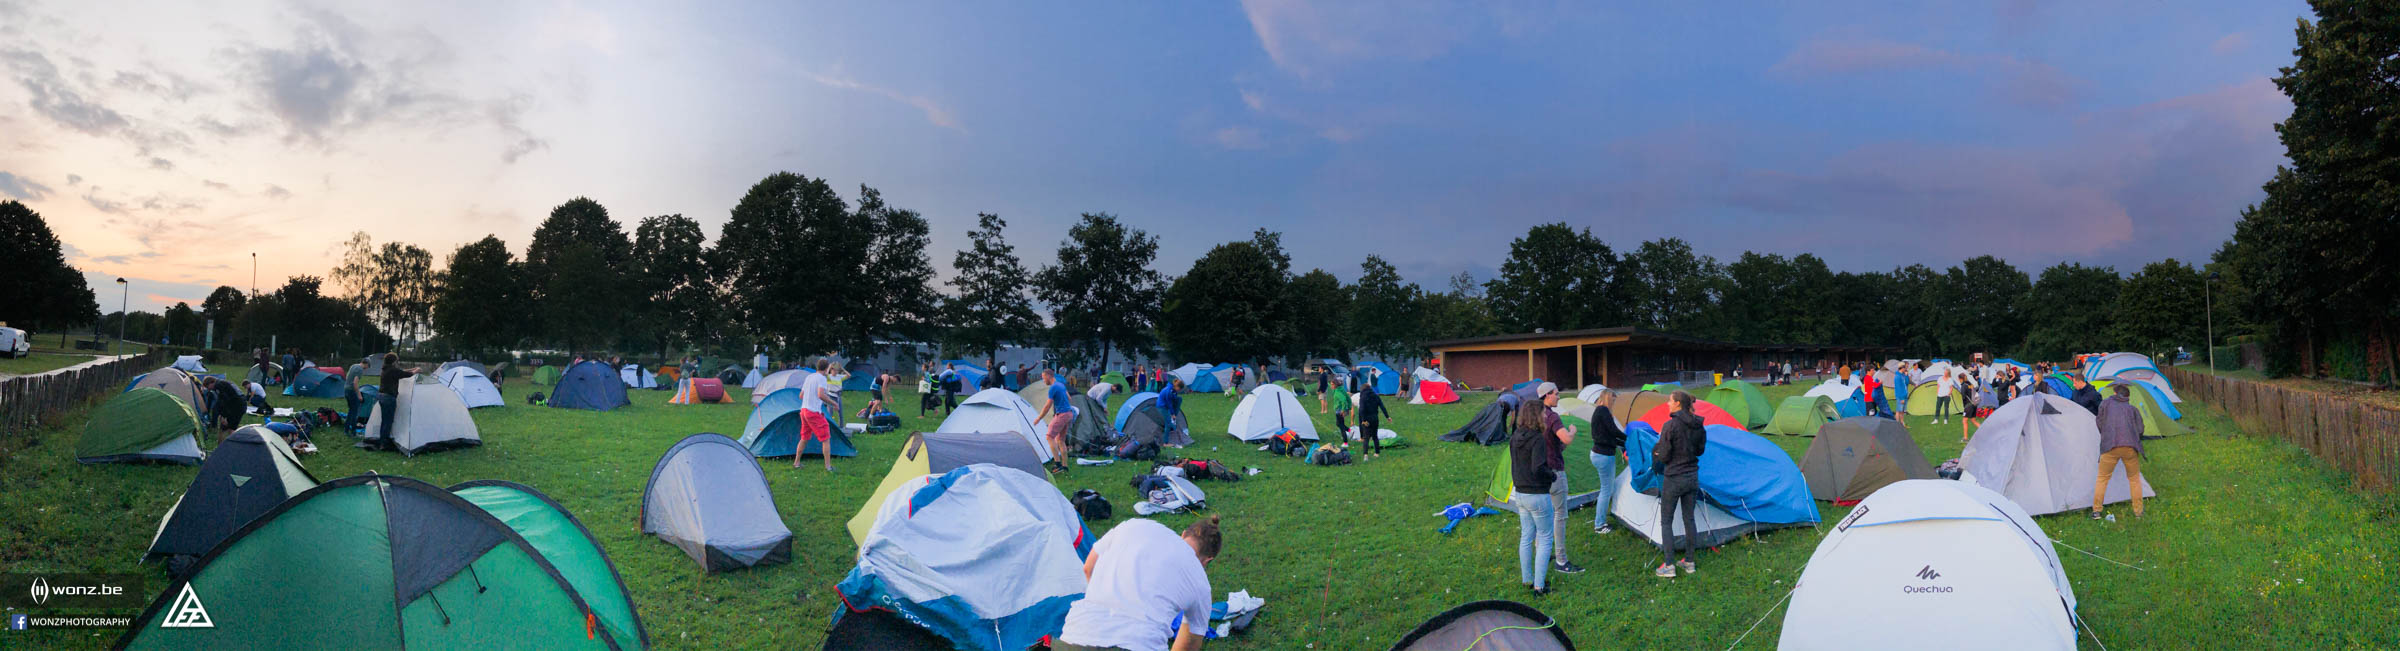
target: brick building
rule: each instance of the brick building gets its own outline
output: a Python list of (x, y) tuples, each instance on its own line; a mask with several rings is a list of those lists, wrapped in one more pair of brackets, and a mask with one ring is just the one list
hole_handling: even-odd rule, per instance
[(1745, 377), (1763, 377), (1766, 366), (1790, 362), (1796, 370), (1847, 363), (1876, 362), (1898, 353), (1897, 347), (1731, 343), (1631, 327), (1511, 334), (1430, 342), (1426, 345), (1442, 363), (1443, 373), (1455, 383), (1474, 388), (1503, 387), (1538, 377), (1570, 388), (1597, 382), (1611, 387), (1683, 380), (1705, 374), (1744, 369)]

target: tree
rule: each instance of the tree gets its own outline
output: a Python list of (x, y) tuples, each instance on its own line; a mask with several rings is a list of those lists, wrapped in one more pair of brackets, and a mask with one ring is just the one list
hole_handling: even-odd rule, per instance
[(1415, 338), (1409, 344), (1412, 353), (1427, 353), (1425, 342), (1485, 336), (1502, 332), (1482, 293), (1484, 285), (1476, 283), (1470, 274), (1462, 272), (1450, 278), (1448, 291), (1441, 293), (1426, 292), (1421, 297), (1417, 310), (1419, 318)]
[(1614, 300), (1612, 279), (1618, 270), (1618, 257), (1606, 244), (1590, 234), (1588, 227), (1578, 232), (1561, 222), (1536, 226), (1511, 243), (1509, 256), (1500, 269), (1500, 276), (1485, 285), (1491, 311), (1505, 329), (1521, 332), (1621, 326), (1625, 316), (1622, 302)]
[(162, 322), (163, 334), (170, 344), (183, 346), (200, 346), (200, 316), (185, 302), (178, 302), (164, 311)]
[(1413, 354), (1422, 340), (1418, 338), (1419, 306), (1422, 292), (1416, 285), (1403, 282), (1394, 266), (1377, 255), (1370, 254), (1361, 262), (1359, 279), (1348, 288), (1348, 310), (1343, 315), (1346, 341), (1353, 347), (1365, 353), (1386, 359), (1396, 359)]
[(2074, 354), (2114, 351), (2111, 328), (2118, 309), (2120, 278), (2113, 268), (2084, 266), (2072, 263), (2061, 263), (2044, 270), (2017, 308), (2029, 325), (2025, 343), (2020, 352), (2034, 359), (2065, 360)]
[[(1284, 286), (1286, 282), (1278, 260), (1280, 252), (1276, 238), (1255, 237), (1251, 240), (1220, 244), (1196, 261), (1188, 272), (1172, 282), (1164, 294), (1158, 332), (1166, 347), (1178, 358), (1188, 360), (1227, 360), (1256, 361), (1289, 351)], [(1275, 244), (1279, 249), (1270, 252), (1262, 244)]]
[(0, 200), (0, 280), (0, 311), (0, 322), (24, 328), (63, 328), (90, 323), (100, 315), (96, 297), (80, 271), (66, 263), (61, 244), (42, 216), (20, 202)]
[(1808, 343), (1803, 339), (1792, 336), (1797, 317), (1808, 308), (1808, 297), (1797, 295), (1797, 271), (1793, 264), (1780, 255), (1744, 252), (1740, 258), (1725, 266), (1727, 281), (1721, 300), (1721, 308), (1728, 320), (1725, 336), (1730, 340), (1749, 343)]
[(947, 302), (946, 313), (953, 324), (948, 341), (956, 348), (976, 357), (989, 356), (1006, 344), (1028, 340), (1041, 325), (1028, 300), (1029, 283), (1022, 263), (1004, 238), (1005, 220), (996, 215), (984, 213), (978, 215), (977, 228), (969, 233), (970, 247), (957, 252), (953, 258), (954, 276), (948, 283), (958, 292)]
[(1298, 307), (1294, 312), (1303, 316), (1293, 319), (1291, 349), (1286, 353), (1287, 365), (1305, 368), (1305, 360), (1319, 358), (1348, 358), (1353, 347), (1344, 337), (1341, 320), (1332, 317), (1350, 312), (1349, 295), (1338, 278), (1320, 269), (1313, 269), (1292, 279), (1285, 287), (1285, 304)]
[[(857, 215), (872, 231), (867, 260), (859, 282), (867, 288), (879, 309), (869, 314), (880, 314), (880, 319), (861, 323), (859, 327), (904, 341), (923, 342), (931, 337), (933, 323), (940, 315), (941, 297), (933, 288), (935, 273), (928, 253), (931, 249), (930, 223), (917, 212), (888, 205), (876, 189), (862, 185)], [(864, 347), (853, 344), (853, 354), (873, 354), (881, 348), (870, 339)]]
[(536, 228), (526, 254), (527, 276), (533, 286), (538, 331), (549, 340), (573, 348), (604, 343), (621, 330), (625, 320), (622, 273), (629, 266), (631, 245), (619, 224), (610, 218), (604, 206), (588, 198), (578, 197), (553, 208), (548, 217)]
[(636, 228), (628, 273), (629, 288), (642, 308), (626, 332), (642, 337), (645, 349), (657, 351), (663, 355), (680, 344), (704, 343), (709, 326), (715, 322), (719, 296), (707, 264), (706, 235), (697, 221), (677, 214), (644, 218)]
[(531, 292), (524, 282), (524, 268), (496, 235), (460, 246), (449, 258), (434, 303), (433, 330), (459, 350), (472, 353), (490, 353), (504, 351), (529, 333), (524, 316), (531, 310)]
[(2145, 265), (2138, 273), (2125, 280), (2113, 310), (2113, 328), (2109, 333), (2119, 349), (2151, 354), (2172, 351), (2180, 347), (2206, 354), (2200, 347), (2204, 342), (2204, 275), (2174, 258)]
[(1634, 320), (1640, 325), (1695, 336), (1722, 336), (1716, 331), (1722, 320), (1715, 311), (1723, 284), (1718, 281), (1724, 270), (1711, 257), (1696, 254), (1688, 243), (1678, 238), (1668, 238), (1644, 243), (1625, 259), (1623, 266), (1636, 291)]
[(1954, 349), (1968, 353), (1987, 352), (2003, 357), (2024, 342), (2025, 325), (2015, 308), (2031, 288), (2029, 276), (1990, 254), (1971, 258), (1945, 271), (1941, 283), (1944, 287), (1941, 305), (1946, 306), (1946, 327), (1956, 338), (1944, 341)]
[(200, 307), (201, 316), (208, 321), (217, 324), (219, 332), (228, 332), (235, 315), (239, 314), (249, 299), (248, 294), (234, 287), (221, 285), (214, 289), (203, 301)]
[(368, 312), (403, 341), (414, 341), (430, 329), (433, 301), (438, 289), (438, 280), (428, 251), (412, 244), (386, 242), (376, 255), (375, 295), (384, 298), (379, 308)]
[(1057, 248), (1056, 262), (1037, 272), (1033, 284), (1036, 295), (1050, 307), (1054, 334), (1062, 346), (1099, 359), (1106, 368), (1113, 351), (1130, 356), (1150, 351), (1156, 345), (1152, 331), (1158, 317), (1162, 292), (1160, 275), (1150, 267), (1156, 256), (1157, 238), (1125, 225), (1107, 213), (1085, 213)]
[(862, 281), (876, 237), (870, 230), (871, 220), (851, 211), (845, 201), (823, 180), (780, 171), (754, 184), (734, 208), (720, 235), (715, 258), (721, 266), (721, 281), (741, 291), (730, 292), (732, 303), (756, 336), (780, 344), (782, 359), (843, 350), (872, 350), (882, 319), (876, 315), (881, 300), (872, 294), (878, 284)]

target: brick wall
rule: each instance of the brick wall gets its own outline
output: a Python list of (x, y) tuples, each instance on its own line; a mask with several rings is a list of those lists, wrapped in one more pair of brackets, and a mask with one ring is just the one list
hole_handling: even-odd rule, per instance
[(1524, 351), (1468, 351), (1446, 353), (1443, 357), (1443, 373), (1455, 383), (1474, 388), (1495, 387), (1506, 387), (1526, 380), (1526, 359)]

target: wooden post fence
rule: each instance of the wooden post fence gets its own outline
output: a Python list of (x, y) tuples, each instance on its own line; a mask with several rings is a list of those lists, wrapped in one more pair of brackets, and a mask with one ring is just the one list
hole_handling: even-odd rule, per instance
[(2289, 388), (2274, 384), (2229, 378), (2170, 367), (2161, 370), (2179, 394), (2208, 403), (2224, 413), (2245, 432), (2290, 441), (2332, 465), (2353, 475), (2358, 488), (2367, 492), (2388, 493), (2400, 479), (2400, 410), (2331, 395)]
[(95, 361), (41, 373), (0, 379), (0, 450), (15, 449), (22, 445), (35, 429), (59, 422), (66, 414), (121, 391), (133, 377), (163, 366), (160, 352), (148, 352), (143, 354)]

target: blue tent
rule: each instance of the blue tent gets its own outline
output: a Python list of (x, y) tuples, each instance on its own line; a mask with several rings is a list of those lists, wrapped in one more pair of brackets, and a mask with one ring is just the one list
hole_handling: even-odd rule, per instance
[(1227, 390), (1222, 381), (1218, 379), (1218, 373), (1227, 372), (1234, 368), (1234, 364), (1219, 364), (1197, 375), (1196, 379), (1187, 386), (1194, 393), (1220, 393)]
[(2033, 368), (2028, 364), (2009, 358), (2001, 358), (1994, 361), (1995, 364), (2007, 365), (2014, 366), (2024, 371), (2029, 371)]
[(961, 379), (963, 393), (971, 394), (979, 390), (983, 381), (989, 372), (981, 366), (973, 362), (962, 359), (942, 360), (946, 368), (954, 366), (954, 370)]
[(2172, 419), (2179, 420), (2183, 417), (2178, 407), (2156, 386), (2146, 381), (2129, 379), (2119, 379), (2114, 381), (2131, 383), (2147, 393), (2152, 403), (2158, 407), (2166, 415)]
[[(1759, 524), (1792, 525), (1818, 522), (1821, 518), (1802, 472), (1789, 453), (1761, 436), (1721, 424), (1705, 426), (1707, 444), (1698, 475), (1702, 498), (1738, 518)], [(1648, 423), (1635, 421), (1626, 428), (1628, 469), (1635, 490), (1655, 493), (1662, 479), (1650, 467), (1651, 450), (1660, 437)]]
[(807, 441), (804, 448), (800, 441), (800, 417), (804, 397), (798, 387), (776, 390), (760, 402), (749, 417), (740, 442), (757, 457), (790, 457), (796, 455), (824, 455), (827, 446), (834, 457), (855, 457), (856, 450), (839, 419), (841, 410), (838, 403), (828, 403), (826, 416), (832, 429), (830, 445), (813, 440)]
[(845, 371), (849, 374), (840, 387), (840, 391), (854, 391), (863, 392), (872, 390), (874, 382), (881, 373), (880, 369), (873, 363), (864, 361), (851, 361), (845, 367)]
[(293, 375), (293, 382), (285, 387), (282, 395), (321, 398), (341, 398), (344, 394), (344, 380), (342, 376), (329, 373), (314, 367), (303, 368)]
[(547, 405), (551, 407), (609, 411), (629, 404), (625, 385), (617, 371), (600, 362), (589, 360), (572, 365), (561, 374), (547, 399)]
[(1540, 378), (1536, 378), (1513, 385), (1509, 388), (1509, 392), (1521, 392), (1531, 394), (1531, 389), (1546, 381)]
[(2065, 397), (2073, 397), (2074, 391), (2071, 383), (2057, 376), (2053, 376), (2042, 379), (2051, 394)]
[(1400, 374), (1384, 363), (1375, 361), (1367, 361), (1356, 365), (1357, 369), (1373, 369), (1376, 373), (1373, 382), (1376, 393), (1383, 395), (1395, 395), (1399, 393), (1400, 379)]
[(1931, 359), (1929, 363), (1954, 363), (1953, 361), (1947, 358), (1937, 358), (1939, 357)]
[(1154, 392), (1142, 392), (1131, 396), (1117, 409), (1114, 420), (1114, 429), (1122, 431), (1133, 414), (1144, 404), (1155, 402), (1159, 395)]

